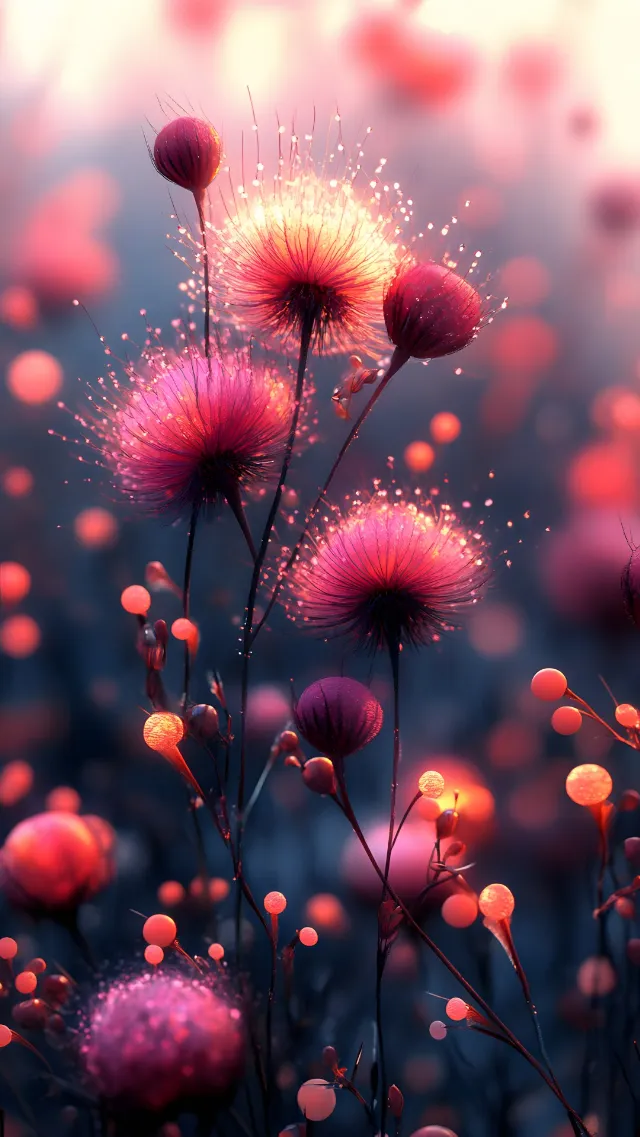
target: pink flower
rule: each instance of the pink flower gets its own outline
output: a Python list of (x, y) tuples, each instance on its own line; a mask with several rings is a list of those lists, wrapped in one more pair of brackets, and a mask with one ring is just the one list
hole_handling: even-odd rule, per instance
[(202, 195), (217, 174), (220, 166), (222, 151), (221, 141), (215, 129), (208, 122), (191, 116), (183, 116), (168, 123), (157, 135), (152, 156), (155, 167), (162, 176), (177, 185), (192, 192), (195, 196)]
[(402, 643), (419, 645), (431, 642), (449, 627), (459, 607), (476, 602), (487, 573), (481, 551), (472, 549), (468, 536), (458, 529), (448, 513), (438, 519), (417, 506), (401, 501), (391, 502), (381, 493), (368, 502), (358, 502), (336, 523), (319, 535), (294, 567), (290, 581), (291, 611), (310, 628), (323, 634), (351, 634), (363, 645), (376, 649)]
[(210, 229), (209, 256), (216, 273), (225, 304), (252, 329), (277, 336), (288, 346), (298, 343), (307, 319), (313, 320), (313, 345), (317, 351), (346, 351), (382, 343), (380, 332), (384, 291), (392, 279), (399, 257), (394, 210), (371, 191), (360, 193), (351, 176), (319, 175), (313, 169), (309, 155), (286, 176), (280, 176), (272, 196), (255, 187), (218, 228)]
[(81, 1055), (91, 1085), (112, 1113), (139, 1122), (131, 1131), (146, 1132), (141, 1120), (147, 1115), (160, 1119), (185, 1111), (198, 1113), (229, 1102), (243, 1074), (245, 1054), (245, 1034), (240, 1012), (213, 990), (210, 981), (164, 970), (113, 983), (98, 996), (86, 1020), (81, 1045)]
[(268, 367), (254, 364), (246, 352), (213, 355), (210, 376), (207, 361), (194, 351), (172, 360), (159, 358), (152, 362), (148, 378), (138, 373), (130, 374), (131, 387), (119, 390), (115, 402), (106, 404), (104, 415), (91, 423), (117, 485), (137, 504), (152, 511), (182, 513), (226, 499), (233, 506), (242, 491), (265, 483), (274, 471), (288, 432), (292, 406), (289, 385)]

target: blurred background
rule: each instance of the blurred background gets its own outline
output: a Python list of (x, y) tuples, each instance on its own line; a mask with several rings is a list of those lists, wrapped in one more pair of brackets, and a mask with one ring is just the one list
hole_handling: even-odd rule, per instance
[[(159, 559), (174, 579), (181, 578), (186, 528), (142, 519), (118, 499), (90, 454), (75, 447), (75, 413), (106, 366), (93, 322), (117, 355), (123, 332), (141, 344), (148, 320), (169, 335), (183, 303), (168, 188), (152, 167), (145, 144), (177, 109), (207, 116), (221, 133), (231, 166), (253, 141), (249, 88), (266, 148), (276, 141), (276, 115), (302, 132), (340, 112), (345, 139), (353, 144), (372, 126), (368, 147), (413, 200), (416, 228), (459, 218), (456, 236), (481, 257), (493, 294), (510, 302), (462, 355), (423, 366), (413, 361), (394, 382), (345, 462), (336, 496), (392, 474), (402, 486), (440, 491), (489, 539), (494, 570), (489, 595), (455, 635), (403, 662), (403, 803), (424, 768), (438, 768), (462, 795), (462, 826), (474, 889), (503, 880), (517, 897), (514, 927), (559, 1075), (576, 1105), (602, 1122), (609, 1094), (610, 1137), (633, 1137), (635, 1101), (614, 1067), (625, 1062), (638, 1006), (638, 971), (628, 973), (624, 948), (634, 924), (615, 917), (608, 934), (621, 962), (616, 990), (597, 1008), (577, 970), (597, 949), (592, 913), (597, 841), (592, 820), (565, 798), (564, 777), (577, 761), (605, 762), (618, 792), (638, 785), (637, 759), (591, 723), (570, 739), (549, 730), (549, 707), (532, 700), (528, 682), (537, 668), (555, 665), (606, 718), (612, 705), (601, 675), (621, 703), (636, 701), (639, 635), (623, 614), (619, 575), (640, 532), (640, 153), (638, 137), (640, 11), (635, 0), (396, 0), (134, 0), (4, 0), (0, 6), (0, 369), (0, 561), (23, 565), (29, 576), (4, 575), (0, 639), (0, 823), (3, 836), (61, 784), (79, 792), (83, 812), (101, 814), (117, 829), (118, 874), (112, 888), (82, 912), (82, 925), (108, 976), (141, 964), (140, 912), (163, 911), (157, 889), (169, 879), (187, 890), (174, 913), (186, 948), (200, 953), (207, 937), (230, 940), (233, 903), (221, 883), (212, 915), (188, 894), (198, 866), (192, 823), (172, 770), (143, 745), (144, 673), (135, 648), (135, 622), (119, 607), (122, 588), (143, 581), (146, 562)], [(316, 925), (321, 943), (299, 961), (305, 1027), (281, 1063), (282, 1126), (299, 1118), (294, 1096), (301, 1079), (319, 1073), (322, 1045), (332, 1043), (347, 1066), (364, 1042), (363, 1081), (371, 1054), (377, 889), (348, 852), (347, 826), (325, 801), (306, 793), (295, 771), (276, 766), (251, 817), (245, 862), (256, 895), (278, 888), (288, 896), (285, 929)], [(389, 965), (388, 1071), (407, 1096), (407, 1130), (439, 1122), (463, 1137), (565, 1137), (561, 1116), (522, 1062), (487, 1039), (431, 1039), (428, 1024), (442, 1013), (429, 992), (461, 994), (411, 939), (399, 939)], [(251, 781), (258, 779), (275, 735), (289, 720), (291, 678), (298, 692), (316, 677), (344, 672), (370, 683), (390, 716), (389, 669), (338, 646), (311, 641), (277, 610), (255, 656), (251, 699)], [(198, 534), (192, 610), (203, 636), (193, 694), (207, 701), (206, 669), (221, 671), (232, 708), (238, 700), (238, 633), (250, 572), (236, 527), (220, 516)], [(512, 968), (481, 922), (465, 930), (450, 927), (435, 907), (428, 928), (532, 1045)], [(304, 509), (346, 432), (330, 402), (345, 360), (314, 360), (319, 439), (296, 465), (292, 483)], [(391, 756), (389, 725), (368, 750), (350, 760), (352, 797), (367, 828), (385, 819)], [(72, 969), (74, 954), (59, 928), (33, 924), (4, 908), (0, 933), (17, 937), (21, 956), (53, 955)], [(13, 1135), (32, 1133), (15, 1093), (28, 1061), (11, 1054), (10, 1080), (0, 1090)], [(351, 1135), (362, 1122), (357, 1104), (343, 1094), (326, 1132)], [(210, 874), (230, 882), (227, 852), (204, 826)], [(154, 618), (180, 615), (175, 597), (154, 597)], [(250, 958), (259, 983), (268, 972), (268, 959), (257, 943)], [(638, 830), (633, 813), (616, 821), (615, 842)], [(180, 661), (175, 651), (166, 680), (180, 694)], [(59, 1117), (59, 1099), (37, 1106), (43, 1119)], [(192, 218), (191, 202), (177, 190), (180, 213)]]

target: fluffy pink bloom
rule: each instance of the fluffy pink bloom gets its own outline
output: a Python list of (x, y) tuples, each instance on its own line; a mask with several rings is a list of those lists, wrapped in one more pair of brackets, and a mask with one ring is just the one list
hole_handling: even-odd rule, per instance
[(240, 206), (229, 206), (225, 221), (210, 230), (209, 252), (223, 300), (250, 329), (277, 336), (287, 346), (297, 345), (307, 318), (313, 318), (313, 346), (320, 351), (345, 351), (381, 343), (380, 330), (384, 289), (391, 282), (399, 257), (397, 210), (402, 200), (399, 191), (381, 193), (377, 186), (365, 188), (354, 182), (355, 172), (333, 170), (328, 160), (326, 173), (315, 172), (310, 154), (296, 156), (287, 175), (279, 172), (274, 193), (266, 193), (259, 181), (241, 195)]
[(244, 1070), (245, 1034), (240, 1012), (213, 990), (210, 981), (164, 970), (113, 983), (98, 996), (85, 1022), (81, 1046), (81, 1055), (91, 1086), (114, 1115), (138, 1120), (148, 1114), (160, 1119), (183, 1112), (198, 1112), (227, 1104), (233, 1095)]
[(368, 502), (355, 504), (348, 513), (316, 538), (293, 569), (290, 584), (293, 613), (309, 627), (323, 634), (350, 634), (373, 649), (398, 643), (423, 644), (433, 641), (450, 623), (460, 606), (475, 602), (487, 574), (481, 550), (473, 549), (466, 534), (457, 529), (448, 514), (438, 518), (410, 503), (389, 500), (381, 493)]
[(188, 512), (195, 506), (209, 507), (224, 498), (234, 505), (242, 491), (266, 482), (275, 469), (288, 432), (292, 403), (289, 385), (271, 369), (251, 362), (248, 353), (216, 354), (211, 360), (211, 375), (205, 358), (193, 352), (172, 360), (155, 360), (148, 377), (135, 373), (130, 375), (131, 386), (119, 390), (117, 399), (105, 405), (104, 415), (91, 423), (118, 486), (137, 504), (156, 512)]

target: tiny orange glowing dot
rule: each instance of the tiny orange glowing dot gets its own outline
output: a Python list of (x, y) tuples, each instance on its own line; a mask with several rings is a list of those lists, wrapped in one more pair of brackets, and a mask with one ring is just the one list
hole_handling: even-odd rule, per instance
[(619, 724), (626, 728), (633, 728), (639, 726), (639, 716), (637, 708), (629, 704), (619, 704), (615, 710), (615, 718)]
[(440, 797), (444, 791), (445, 785), (445, 780), (440, 772), (433, 770), (428, 770), (421, 775), (418, 782), (418, 787), (422, 795), (427, 798), (436, 799)]
[(0, 1048), (4, 1048), (11, 1043), (13, 1037), (13, 1033), (8, 1027), (3, 1024), (0, 1024)]
[(15, 985), (16, 989), (20, 994), (27, 995), (32, 993), (37, 988), (37, 977), (32, 971), (24, 971), (15, 976)]
[(28, 658), (38, 647), (41, 640), (40, 628), (33, 618), (24, 614), (16, 614), (6, 619), (0, 626), (0, 649), (7, 655), (16, 659)]
[(299, 938), (301, 945), (308, 947), (316, 946), (319, 937), (317, 931), (311, 927), (303, 927), (299, 933)]
[(287, 903), (285, 896), (281, 892), (274, 891), (267, 894), (264, 899), (264, 906), (266, 911), (271, 915), (279, 915), (285, 910)]
[(182, 617), (175, 620), (172, 624), (171, 631), (175, 638), (182, 641), (187, 641), (192, 638), (196, 630), (195, 626), (189, 619)]
[(181, 903), (184, 899), (186, 894), (183, 886), (179, 881), (169, 880), (164, 882), (159, 886), (157, 894), (160, 902), (166, 907), (173, 907)]
[(582, 725), (582, 713), (576, 708), (568, 706), (561, 706), (555, 710), (551, 718), (551, 726), (557, 733), (567, 736), (571, 735), (579, 731)]
[(150, 748), (161, 753), (170, 748), (175, 747), (182, 738), (184, 733), (184, 726), (179, 716), (170, 712), (156, 712), (146, 719), (143, 729), (143, 736), (145, 741)]
[(7, 372), (7, 387), (15, 398), (29, 405), (40, 405), (52, 399), (59, 391), (62, 385), (63, 373), (60, 363), (49, 353), (38, 350), (29, 350), (15, 357), (9, 365)]
[(587, 763), (574, 767), (567, 776), (566, 783), (566, 791), (570, 799), (580, 806), (591, 806), (600, 804), (607, 800), (613, 788), (613, 784), (611, 776), (606, 769), (596, 764)]
[(151, 604), (151, 596), (147, 589), (139, 585), (131, 585), (124, 589), (121, 595), (121, 604), (125, 611), (129, 613), (142, 616), (146, 615), (150, 608)]
[(416, 440), (408, 445), (404, 452), (404, 460), (407, 467), (415, 473), (426, 472), (433, 465), (436, 456), (433, 448), (428, 442)]
[(481, 913), (489, 919), (497, 921), (508, 920), (511, 916), (515, 907), (515, 899), (509, 888), (502, 884), (496, 883), (485, 887), (480, 894), (478, 904)]
[(431, 435), (435, 442), (439, 444), (447, 444), (452, 442), (459, 437), (461, 430), (461, 424), (459, 419), (455, 414), (448, 412), (440, 412), (433, 417), (430, 424)]
[(18, 945), (14, 938), (8, 937), (2, 937), (0, 940), (0, 958), (8, 961), (8, 960), (14, 959), (18, 952)]
[(28, 595), (31, 585), (31, 577), (29, 571), (22, 565), (16, 562), (7, 561), (0, 563), (0, 603), (9, 605), (19, 603)]
[(174, 943), (177, 937), (177, 926), (174, 920), (170, 916), (163, 914), (156, 914), (149, 917), (145, 922), (142, 931), (143, 937), (148, 944), (159, 947), (164, 948), (168, 947)]
[(219, 943), (212, 943), (208, 949), (208, 954), (213, 961), (220, 962), (224, 957), (224, 947)]
[(445, 1010), (448, 1017), (454, 1021), (462, 1021), (466, 1019), (469, 1009), (468, 1004), (459, 997), (455, 997), (448, 1000)]
[(531, 692), (538, 698), (545, 701), (556, 701), (560, 699), (565, 695), (568, 685), (565, 675), (559, 670), (552, 668), (545, 668), (538, 671), (533, 677), (531, 681)]
[(144, 954), (145, 960), (150, 964), (157, 967), (164, 959), (164, 951), (158, 944), (149, 944), (145, 949)]

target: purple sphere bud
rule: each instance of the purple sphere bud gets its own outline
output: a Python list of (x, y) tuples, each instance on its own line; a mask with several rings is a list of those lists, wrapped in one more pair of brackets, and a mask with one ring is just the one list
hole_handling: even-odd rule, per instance
[(184, 116), (169, 122), (156, 136), (153, 153), (153, 160), (157, 170), (164, 178), (200, 197), (217, 174), (221, 164), (222, 147), (219, 135), (209, 123), (191, 116)]
[(629, 617), (636, 627), (640, 627), (640, 548), (636, 548), (632, 553), (623, 571), (621, 582), (625, 609)]
[(333, 763), (327, 757), (317, 757), (309, 760), (304, 765), (302, 773), (303, 780), (310, 790), (321, 795), (332, 795), (336, 793), (337, 787)]
[(619, 810), (623, 812), (631, 812), (636, 810), (640, 805), (640, 793), (633, 789), (626, 789), (621, 795), (618, 805)]
[(336, 761), (344, 758), (363, 748), (375, 738), (381, 729), (383, 718), (382, 708), (375, 696), (362, 684), (350, 678), (330, 677), (314, 682), (303, 692), (294, 708), (294, 718), (298, 729), (308, 743)]
[(384, 316), (388, 335), (392, 343), (412, 357), (420, 359), (437, 358), (459, 351), (473, 339), (482, 315), (481, 297), (468, 282), (450, 269), (434, 262), (427, 262), (400, 269), (384, 297)]
[(206, 704), (197, 704), (191, 710), (189, 716), (189, 728), (191, 733), (197, 738), (207, 740), (216, 737), (219, 733), (219, 718), (218, 713), (213, 706)]
[(635, 836), (625, 839), (624, 844), (624, 852), (627, 859), (633, 867), (640, 868), (640, 837)]

